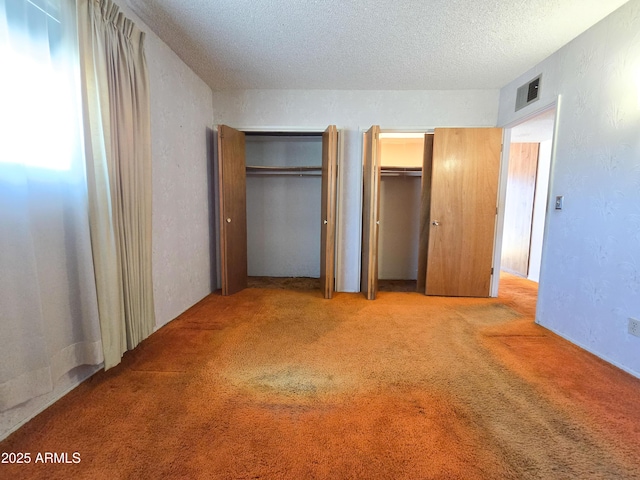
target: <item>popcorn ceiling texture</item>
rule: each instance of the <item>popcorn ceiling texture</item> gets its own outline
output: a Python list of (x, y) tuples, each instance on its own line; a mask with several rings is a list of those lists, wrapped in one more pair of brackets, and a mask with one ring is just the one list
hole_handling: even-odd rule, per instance
[(625, 0), (527, 0), (516, 1), (490, 0), (477, 1), (467, 0), (377, 0), (342, 2), (288, 0), (279, 2), (260, 0), (126, 0), (132, 9), (214, 90), (237, 89), (377, 89), (387, 90), (490, 89), (500, 88), (625, 3)]

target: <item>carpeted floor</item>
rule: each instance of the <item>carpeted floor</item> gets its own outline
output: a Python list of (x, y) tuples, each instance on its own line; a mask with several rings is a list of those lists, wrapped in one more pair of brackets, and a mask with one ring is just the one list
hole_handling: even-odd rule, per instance
[(414, 293), (380, 292), (377, 301), (366, 301), (362, 295), (338, 293), (331, 301), (322, 299), (319, 290), (249, 289), (228, 298), (212, 294), (129, 353), (119, 367), (93, 377), (0, 444), (0, 452), (79, 452), (80, 464), (0, 465), (1, 478), (120, 479), (198, 478), (269, 479), (621, 479), (640, 478), (640, 381), (574, 346), (533, 323), (535, 284), (505, 275), (499, 299), (430, 298)]
[[(276, 289), (301, 290), (306, 290), (321, 289), (320, 278), (300, 277), (278, 277), (252, 276), (248, 278), (248, 288)], [(416, 280), (379, 280), (378, 285), (379, 291), (394, 292), (416, 292)]]
[(248, 279), (248, 288), (267, 289), (277, 289), (300, 290), (312, 290), (321, 288), (320, 279), (318, 278), (302, 277), (278, 277), (256, 276), (250, 276)]
[(395, 280), (391, 279), (385, 280), (380, 279), (378, 282), (378, 291), (383, 292), (416, 292), (417, 288), (417, 282), (414, 280)]

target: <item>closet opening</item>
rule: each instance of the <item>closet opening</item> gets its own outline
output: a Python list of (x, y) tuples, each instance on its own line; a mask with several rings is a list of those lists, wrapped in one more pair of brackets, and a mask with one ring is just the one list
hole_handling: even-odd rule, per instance
[(251, 131), (244, 132), (224, 125), (218, 125), (218, 171), (220, 254), (220, 272), (222, 295), (231, 295), (248, 287), (320, 289), (325, 298), (332, 298), (335, 284), (335, 244), (337, 201), (337, 170), (338, 132), (333, 124), (323, 132)]
[(417, 290), (421, 190), (424, 149), (424, 133), (387, 133), (381, 132), (380, 137), (380, 221), (378, 247), (378, 290), (383, 291), (392, 291), (413, 292)]
[(246, 160), (247, 262), (248, 286), (259, 288), (294, 288), (313, 289), (320, 288), (320, 265), (322, 162), (322, 133), (258, 132), (245, 132)]

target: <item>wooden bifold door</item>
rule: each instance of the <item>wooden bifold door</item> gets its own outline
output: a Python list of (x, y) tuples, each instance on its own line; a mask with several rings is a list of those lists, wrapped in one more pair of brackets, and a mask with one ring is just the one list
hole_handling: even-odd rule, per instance
[(247, 284), (247, 240), (246, 205), (245, 133), (239, 131), (221, 124), (218, 128), (218, 163), (220, 230), (221, 280), (222, 295), (230, 295), (246, 288)]
[[(218, 125), (218, 185), (221, 281), (222, 295), (231, 295), (247, 287), (248, 262), (247, 247), (247, 206), (245, 133), (224, 125)], [(324, 298), (331, 298), (334, 292), (335, 276), (335, 244), (337, 189), (337, 159), (338, 137), (337, 128), (333, 125), (328, 127), (322, 136), (321, 217), (317, 220), (321, 222), (320, 278), (321, 288)]]
[(369, 300), (375, 299), (378, 287), (378, 245), (380, 198), (379, 194), (380, 184), (380, 130), (379, 126), (373, 126), (364, 134), (363, 165), (363, 196), (361, 266), (361, 290)]
[[(490, 296), (497, 204), (498, 183), (502, 138), (502, 128), (436, 128), (433, 135), (425, 135), (420, 214), (417, 289), (427, 295), (485, 297)], [(370, 299), (374, 299), (377, 292), (377, 279), (378, 249), (380, 164), (379, 151), (379, 127), (374, 126), (365, 134), (363, 156), (363, 221), (361, 291)]]

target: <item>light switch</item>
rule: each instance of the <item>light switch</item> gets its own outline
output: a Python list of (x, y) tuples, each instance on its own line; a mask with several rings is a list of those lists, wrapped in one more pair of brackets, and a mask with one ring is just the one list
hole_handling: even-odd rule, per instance
[(560, 196), (556, 196), (555, 205), (555, 209), (558, 210), (562, 210), (563, 208), (563, 202), (564, 198), (561, 194)]

